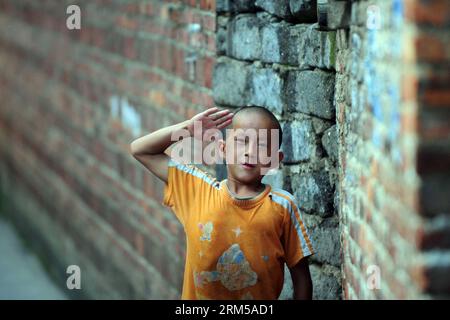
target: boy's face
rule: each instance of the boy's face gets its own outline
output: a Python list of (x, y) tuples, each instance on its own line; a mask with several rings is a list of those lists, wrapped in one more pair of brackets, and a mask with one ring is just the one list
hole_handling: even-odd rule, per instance
[(227, 166), (228, 176), (244, 184), (248, 184), (260, 182), (266, 172), (273, 166), (277, 167), (278, 163), (282, 160), (283, 155), (279, 148), (278, 134), (275, 138), (271, 130), (277, 130), (275, 125), (268, 116), (255, 112), (250, 111), (237, 114), (234, 119), (231, 130), (229, 130), (225, 142), (222, 141), (221, 148), (227, 160)]

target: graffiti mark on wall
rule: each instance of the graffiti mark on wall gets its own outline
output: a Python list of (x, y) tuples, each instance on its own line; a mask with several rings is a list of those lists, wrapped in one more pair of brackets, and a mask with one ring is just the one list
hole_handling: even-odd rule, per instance
[(134, 137), (138, 137), (141, 133), (142, 120), (140, 114), (137, 112), (136, 107), (131, 104), (126, 97), (122, 97), (114, 95), (110, 97), (109, 102), (111, 116), (114, 118), (118, 118), (126, 128), (128, 128), (132, 133)]

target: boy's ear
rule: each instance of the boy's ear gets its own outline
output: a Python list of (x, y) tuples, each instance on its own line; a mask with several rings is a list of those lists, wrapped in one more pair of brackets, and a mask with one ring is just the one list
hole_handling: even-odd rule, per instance
[(279, 158), (279, 163), (281, 163), (284, 158), (284, 154), (281, 150), (278, 152)]

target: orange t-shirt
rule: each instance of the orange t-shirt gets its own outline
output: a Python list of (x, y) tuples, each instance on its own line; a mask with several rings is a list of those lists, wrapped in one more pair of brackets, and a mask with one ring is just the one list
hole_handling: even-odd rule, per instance
[(224, 180), (220, 182), (195, 166), (182, 164), (169, 160), (168, 180), (164, 192), (164, 204), (172, 209), (184, 228), (186, 235), (187, 248), (183, 287), (181, 299), (278, 299), (284, 283), (284, 262), (289, 267), (293, 266), (302, 258), (314, 253), (311, 239), (303, 222), (294, 198), (290, 193), (280, 189), (272, 189), (268, 184), (261, 194), (248, 200), (237, 199), (230, 194)]

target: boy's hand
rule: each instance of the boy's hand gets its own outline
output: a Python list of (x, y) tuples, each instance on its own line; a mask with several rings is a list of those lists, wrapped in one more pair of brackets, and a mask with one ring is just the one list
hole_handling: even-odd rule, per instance
[[(213, 107), (202, 112), (198, 114), (191, 118), (187, 127), (192, 137), (202, 139), (207, 137), (203, 137), (204, 132), (209, 129), (215, 129), (219, 130), (224, 128), (231, 124), (234, 114), (228, 110), (224, 110), (220, 111), (217, 107)], [(201, 127), (201, 136), (194, 136), (194, 130), (194, 126)]]

